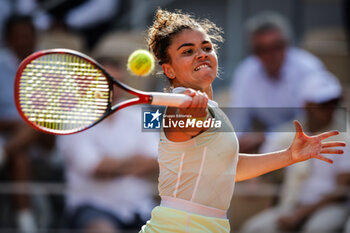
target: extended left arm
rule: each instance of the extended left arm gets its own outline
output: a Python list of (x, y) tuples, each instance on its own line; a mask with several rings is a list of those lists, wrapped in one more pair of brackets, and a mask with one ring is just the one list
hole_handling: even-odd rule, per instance
[(298, 162), (304, 161), (311, 158), (319, 159), (329, 163), (334, 163), (331, 159), (325, 157), (320, 154), (343, 154), (343, 150), (339, 149), (330, 149), (333, 147), (343, 147), (347, 144), (343, 142), (321, 142), (326, 138), (340, 134), (336, 131), (332, 131), (313, 136), (307, 136), (303, 131), (302, 127), (298, 121), (294, 121), (296, 129), (296, 134), (291, 146), (287, 149), (281, 151), (263, 154), (240, 154), (239, 161), (237, 166), (236, 181), (237, 182), (256, 177), (269, 172), (285, 167)]
[(237, 167), (236, 182), (237, 182), (253, 178), (278, 169), (288, 166), (294, 163), (291, 159), (291, 151), (288, 149), (280, 151), (271, 153), (259, 154), (239, 154), (239, 161)]

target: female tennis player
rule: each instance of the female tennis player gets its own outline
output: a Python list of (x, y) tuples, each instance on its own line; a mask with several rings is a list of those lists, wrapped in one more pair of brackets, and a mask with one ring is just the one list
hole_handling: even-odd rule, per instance
[(230, 228), (226, 213), (232, 197), (235, 182), (246, 180), (289, 165), (312, 158), (323, 160), (332, 164), (331, 159), (325, 157), (321, 154), (342, 154), (343, 150), (331, 148), (346, 145), (342, 142), (322, 142), (322, 140), (338, 134), (337, 130), (310, 137), (305, 135), (299, 122), (295, 121), (296, 135), (290, 147), (278, 152), (263, 154), (239, 154), (237, 139), (233, 129), (228, 119), (213, 100), (212, 83), (217, 76), (218, 66), (215, 43), (222, 40), (220, 35), (221, 31), (215, 24), (207, 20), (196, 20), (190, 15), (179, 12), (170, 12), (158, 9), (153, 25), (149, 30), (148, 37), (149, 47), (162, 67), (165, 76), (169, 79), (174, 92), (182, 92), (192, 97), (192, 101), (188, 101), (179, 108), (168, 108), (165, 115), (173, 115), (177, 113), (201, 120), (212, 118), (222, 121), (225, 128), (221, 133), (216, 128), (194, 127), (185, 129), (178, 127), (164, 128), (161, 133), (159, 148), (159, 163), (160, 167), (159, 188), (161, 204), (152, 210), (152, 217), (140, 231), (143, 232), (230, 232)]

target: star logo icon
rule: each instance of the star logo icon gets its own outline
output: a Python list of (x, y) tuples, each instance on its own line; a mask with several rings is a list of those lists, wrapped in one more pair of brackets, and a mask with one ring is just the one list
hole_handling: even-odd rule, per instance
[(151, 121), (152, 122), (155, 120), (159, 121), (159, 116), (161, 116), (161, 112), (160, 114), (159, 109), (156, 109), (158, 110), (154, 113), (151, 113), (151, 114), (153, 117)]

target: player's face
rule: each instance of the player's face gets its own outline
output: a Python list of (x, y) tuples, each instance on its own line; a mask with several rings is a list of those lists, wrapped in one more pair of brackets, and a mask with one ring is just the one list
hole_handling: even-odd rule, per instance
[(171, 44), (168, 49), (168, 53), (170, 57), (170, 62), (162, 65), (164, 73), (172, 80), (172, 84), (174, 87), (181, 86), (204, 91), (208, 89), (215, 78), (217, 74), (217, 56), (212, 43), (208, 36), (202, 30), (186, 29), (173, 37)]
[(268, 74), (272, 77), (278, 78), (279, 73), (284, 61), (285, 54), (285, 50), (287, 42), (279, 30), (271, 30), (255, 35), (252, 39), (252, 45), (254, 54), (258, 57), (264, 66)]

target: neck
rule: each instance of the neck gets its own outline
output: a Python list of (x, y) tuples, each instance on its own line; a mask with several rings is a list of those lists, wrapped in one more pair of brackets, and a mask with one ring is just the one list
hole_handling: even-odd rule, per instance
[(213, 92), (211, 84), (210, 87), (209, 86), (208, 91), (205, 92), (208, 96), (209, 99), (213, 100)]
[(270, 80), (275, 81), (279, 81), (281, 78), (280, 73), (280, 69), (272, 71), (267, 71), (268, 76)]

